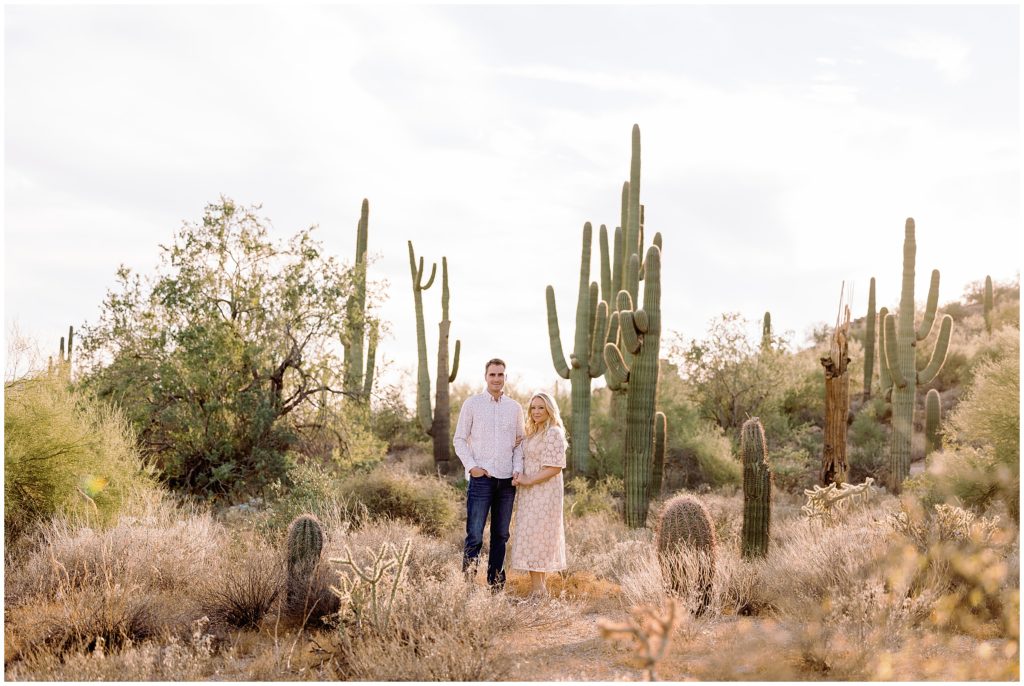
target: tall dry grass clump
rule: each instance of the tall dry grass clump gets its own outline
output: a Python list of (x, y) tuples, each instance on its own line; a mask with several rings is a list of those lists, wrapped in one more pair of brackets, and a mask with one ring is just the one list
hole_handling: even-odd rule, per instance
[(106, 653), (157, 638), (188, 636), (190, 623), (200, 616), (200, 592), (218, 567), (229, 536), (207, 513), (184, 510), (164, 498), (152, 497), (104, 530), (81, 526), (68, 517), (58, 517), (26, 534), (22, 553), (5, 559), (5, 640), (7, 665), (16, 660), (32, 663), (100, 649)]
[(4, 513), (5, 541), (9, 545), (21, 536), (35, 523), (57, 514), (94, 525), (110, 523), (130, 500), (153, 487), (155, 480), (136, 452), (134, 432), (120, 411), (84, 392), (72, 388), (64, 377), (56, 374), (36, 374), (5, 382), (4, 453)]

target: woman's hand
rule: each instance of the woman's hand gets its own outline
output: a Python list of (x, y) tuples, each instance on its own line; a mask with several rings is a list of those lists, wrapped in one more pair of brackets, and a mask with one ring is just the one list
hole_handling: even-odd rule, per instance
[(513, 477), (512, 484), (514, 486), (530, 486), (533, 482), (527, 475), (520, 473)]

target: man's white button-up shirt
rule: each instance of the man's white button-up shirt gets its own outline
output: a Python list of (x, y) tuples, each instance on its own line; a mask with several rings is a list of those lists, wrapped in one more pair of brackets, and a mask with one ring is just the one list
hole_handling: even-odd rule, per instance
[(516, 438), (524, 436), (524, 420), (521, 405), (503, 393), (496, 401), (487, 391), (470, 397), (464, 403), (460, 412), (453, 441), (456, 454), (464, 465), (467, 481), (471, 468), (478, 467), (485, 469), (490, 476), (497, 478), (511, 478), (514, 472), (522, 472), (523, 466), (522, 444), (515, 446)]

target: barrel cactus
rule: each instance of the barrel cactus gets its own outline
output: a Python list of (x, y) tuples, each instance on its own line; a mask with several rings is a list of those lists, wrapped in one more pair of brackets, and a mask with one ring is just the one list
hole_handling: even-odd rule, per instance
[(304, 514), (295, 518), (289, 526), (286, 537), (287, 547), (286, 560), (287, 570), (286, 593), (286, 606), (289, 611), (303, 611), (314, 571), (320, 561), (324, 540), (323, 529), (317, 518), (312, 515)]
[(714, 572), (717, 556), (717, 542), (716, 533), (709, 514), (703, 502), (693, 495), (683, 494), (674, 497), (665, 504), (656, 532), (657, 553), (663, 574), (672, 591), (676, 593), (686, 593), (689, 586), (681, 556), (684, 551), (697, 552), (697, 575), (694, 591), (696, 595), (695, 614), (699, 616), (707, 611), (711, 603)]
[(758, 417), (748, 419), (742, 426), (740, 444), (743, 466), (743, 516), (741, 550), (744, 559), (766, 556), (769, 544), (771, 505), (772, 476), (768, 460), (764, 430)]

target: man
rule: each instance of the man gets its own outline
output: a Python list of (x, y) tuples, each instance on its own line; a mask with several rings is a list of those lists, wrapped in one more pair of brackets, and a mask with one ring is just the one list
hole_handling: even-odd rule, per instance
[(463, 559), (463, 571), (471, 573), (476, 567), (482, 545), (484, 528), (489, 513), (491, 520), (490, 549), (488, 559), (487, 582), (494, 591), (504, 588), (505, 576), (503, 568), (515, 493), (512, 481), (523, 469), (523, 454), (519, 442), (524, 435), (522, 407), (503, 393), (506, 363), (496, 357), (485, 364), (486, 391), (468, 398), (461, 409), (453, 441), (456, 454), (463, 463), (468, 481), (466, 538)]

